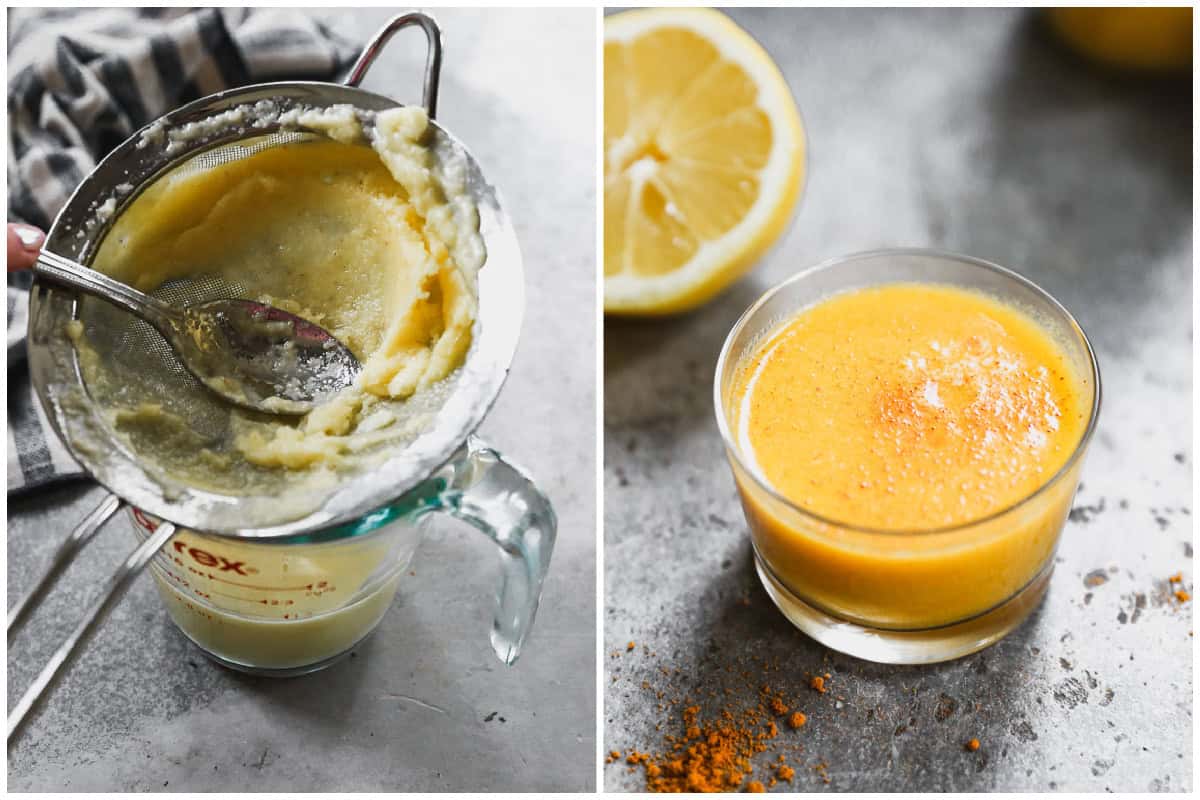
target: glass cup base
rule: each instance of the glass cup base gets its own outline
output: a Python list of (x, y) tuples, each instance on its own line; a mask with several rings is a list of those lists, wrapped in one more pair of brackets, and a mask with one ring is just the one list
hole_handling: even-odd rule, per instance
[(349, 656), (351, 652), (361, 645), (374, 633), (374, 628), (345, 650), (316, 662), (289, 667), (279, 668), (258, 667), (229, 660), (211, 652), (200, 645), (185, 632), (180, 629), (180, 631), (206, 658), (223, 667), (246, 674), (267, 677), (277, 677), (281, 678), (296, 677), (320, 671), (332, 666)]
[(755, 567), (761, 582), (774, 603), (793, 625), (811, 638), (836, 651), (872, 662), (902, 665), (930, 664), (956, 659), (986, 648), (1005, 636), (1018, 626), (1037, 608), (1047, 591), (1053, 569), (1052, 560), (1018, 593), (1003, 603), (980, 615), (961, 622), (930, 629), (901, 631), (873, 628), (835, 617), (807, 603), (782, 584), (755, 550)]

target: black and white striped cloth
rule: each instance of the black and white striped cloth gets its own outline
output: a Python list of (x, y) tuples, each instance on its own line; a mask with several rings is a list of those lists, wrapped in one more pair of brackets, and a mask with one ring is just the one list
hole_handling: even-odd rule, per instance
[[(47, 229), (76, 186), (105, 154), (153, 119), (189, 101), (229, 87), (273, 80), (296, 79), (329, 80), (339, 78), (349, 67), (358, 50), (302, 12), (268, 9), (105, 8), (84, 10), (63, 8), (8, 10), (8, 220)], [(28, 274), (8, 277), (8, 495), (83, 474), (54, 435), (32, 391), (24, 361)]]

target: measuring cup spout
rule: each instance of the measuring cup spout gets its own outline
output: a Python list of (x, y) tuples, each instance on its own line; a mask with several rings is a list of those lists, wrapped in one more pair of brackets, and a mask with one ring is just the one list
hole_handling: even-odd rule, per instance
[(515, 663), (533, 624), (556, 536), (557, 520), (550, 502), (523, 470), (507, 461), (478, 437), (470, 436), (461, 454), (445, 468), (451, 473), (441, 496), (442, 510), (470, 524), (494, 542), (501, 551), (502, 570), (496, 592), (495, 614), (491, 634), (491, 643), (496, 654), (507, 666)]

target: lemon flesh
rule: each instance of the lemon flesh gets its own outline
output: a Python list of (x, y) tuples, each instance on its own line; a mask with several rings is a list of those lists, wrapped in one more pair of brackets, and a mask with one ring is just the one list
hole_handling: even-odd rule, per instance
[(619, 14), (606, 18), (604, 62), (604, 237), (605, 309), (606, 313), (652, 315), (685, 311), (710, 299), (743, 274), (785, 229), (802, 189), (804, 139), (799, 113), (782, 74), (759, 44), (724, 15), (707, 9), (653, 9)]

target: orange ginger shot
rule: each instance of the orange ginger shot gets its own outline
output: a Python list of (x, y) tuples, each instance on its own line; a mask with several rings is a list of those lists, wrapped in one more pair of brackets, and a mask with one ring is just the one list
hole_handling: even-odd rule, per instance
[(893, 284), (839, 293), (803, 310), (770, 332), (737, 367), (730, 404), (730, 426), (743, 462), (758, 480), (734, 468), (757, 553), (777, 579), (802, 600), (834, 616), (878, 628), (918, 631), (969, 619), (1009, 600), (1049, 567), (1074, 492), (1077, 476), (1058, 476), (1075, 452), (1089, 423), (1091, 396), (1078, 366), (1032, 316), (980, 293), (936, 284)]

